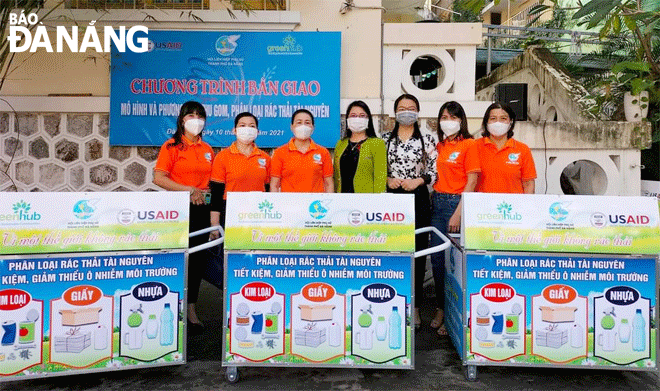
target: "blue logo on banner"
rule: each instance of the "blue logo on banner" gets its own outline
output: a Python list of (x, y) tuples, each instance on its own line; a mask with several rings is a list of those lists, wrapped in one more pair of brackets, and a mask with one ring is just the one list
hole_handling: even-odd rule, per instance
[(310, 216), (315, 219), (319, 220), (325, 217), (328, 211), (328, 209), (322, 205), (321, 201), (317, 200), (310, 204), (309, 209)]
[(562, 203), (560, 202), (556, 202), (551, 205), (549, 209), (549, 213), (552, 218), (557, 221), (563, 221), (566, 219), (568, 215), (568, 211), (564, 208)]
[(73, 208), (73, 212), (76, 218), (83, 220), (90, 218), (93, 214), (95, 210), (90, 204), (92, 200), (80, 200), (75, 204)]
[(224, 35), (219, 37), (216, 41), (215, 46), (217, 52), (223, 56), (229, 56), (234, 53), (238, 45), (236, 41), (240, 38), (240, 35), (232, 35), (228, 36)]

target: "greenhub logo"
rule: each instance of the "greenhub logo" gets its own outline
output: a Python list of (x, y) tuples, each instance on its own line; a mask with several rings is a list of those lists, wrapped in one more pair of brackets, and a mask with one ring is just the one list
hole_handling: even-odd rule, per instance
[(518, 222), (522, 220), (522, 216), (519, 212), (514, 212), (511, 204), (502, 201), (496, 208), (498, 213), (478, 213), (477, 217), (479, 221), (497, 221), (501, 222), (505, 221)]
[(19, 222), (36, 221), (41, 219), (41, 215), (35, 211), (31, 210), (31, 205), (23, 200), (22, 200), (12, 205), (12, 209), (13, 213), (9, 214), (0, 214), (0, 221), (15, 221)]
[(239, 212), (238, 215), (239, 220), (264, 221), (275, 220), (279, 220), (283, 217), (280, 211), (274, 210), (274, 205), (270, 202), (268, 200), (264, 200), (257, 205), (258, 212)]

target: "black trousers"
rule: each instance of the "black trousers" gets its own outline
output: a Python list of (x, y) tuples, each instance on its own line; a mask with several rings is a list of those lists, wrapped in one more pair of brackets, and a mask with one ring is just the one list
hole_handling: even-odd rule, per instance
[[(188, 303), (192, 304), (197, 303), (201, 281), (207, 267), (208, 255), (208, 251), (199, 251), (188, 255)], [(190, 203), (189, 232), (193, 232), (210, 227), (210, 205), (195, 205)], [(208, 234), (202, 234), (189, 239), (189, 248), (208, 242), (209, 237)]]
[[(398, 194), (414, 194), (415, 200), (415, 228), (427, 227), (431, 225), (430, 195), (426, 185), (421, 185), (413, 191), (406, 191), (400, 188), (396, 189), (387, 189), (388, 192)], [(424, 300), (424, 293), (423, 286), (426, 269), (426, 256), (415, 258), (414, 267), (414, 285), (415, 307), (420, 307)], [(415, 249), (418, 251), (428, 248), (429, 238), (429, 234), (421, 234), (415, 236)]]

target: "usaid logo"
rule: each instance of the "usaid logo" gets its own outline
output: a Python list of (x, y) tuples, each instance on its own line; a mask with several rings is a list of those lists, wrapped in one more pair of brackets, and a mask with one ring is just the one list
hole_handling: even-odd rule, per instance
[(459, 156), (460, 154), (460, 152), (456, 151), (452, 153), (451, 153), (448, 158), (447, 161), (451, 162), (455, 162)]

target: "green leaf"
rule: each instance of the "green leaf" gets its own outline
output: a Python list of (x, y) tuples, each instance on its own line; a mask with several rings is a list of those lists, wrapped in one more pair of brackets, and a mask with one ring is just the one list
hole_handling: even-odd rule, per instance
[(612, 23), (613, 32), (615, 35), (619, 35), (621, 31), (621, 20), (619, 15), (614, 15), (611, 17)]
[(612, 66), (611, 72), (615, 74), (619, 73), (625, 70), (635, 71), (642, 72), (650, 72), (650, 67), (648, 63), (640, 61), (622, 61)]
[(573, 15), (573, 19), (579, 19), (595, 12), (602, 7), (607, 3), (610, 3), (610, 0), (593, 0), (586, 4), (579, 10)]

